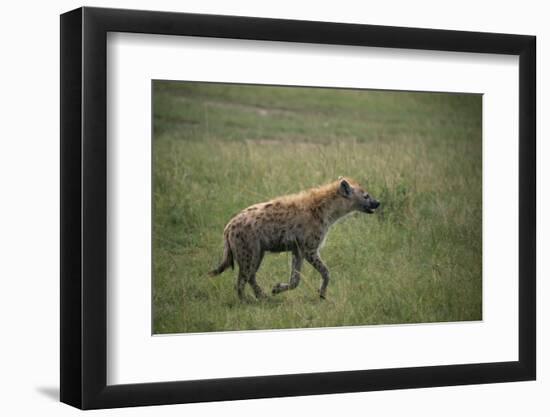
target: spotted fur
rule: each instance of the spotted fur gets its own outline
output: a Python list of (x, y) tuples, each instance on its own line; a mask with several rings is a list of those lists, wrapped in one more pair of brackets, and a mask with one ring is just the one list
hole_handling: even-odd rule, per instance
[(232, 218), (224, 229), (224, 251), (222, 263), (209, 275), (219, 275), (236, 261), (239, 267), (237, 283), (238, 298), (243, 298), (246, 283), (249, 283), (258, 299), (266, 296), (256, 280), (256, 273), (260, 266), (265, 252), (279, 252), (289, 251), (293, 254), (291, 275), (288, 283), (277, 283), (272, 290), (272, 295), (296, 288), (300, 281), (300, 272), (304, 259), (312, 265), (320, 274), (322, 278), (319, 294), (321, 298), (325, 298), (330, 276), (328, 269), (319, 256), (319, 251), (330, 228), (337, 220), (355, 211), (371, 213), (379, 206), (379, 202), (374, 199), (354, 180), (340, 177), (337, 181), (296, 194), (280, 197), (248, 207)]

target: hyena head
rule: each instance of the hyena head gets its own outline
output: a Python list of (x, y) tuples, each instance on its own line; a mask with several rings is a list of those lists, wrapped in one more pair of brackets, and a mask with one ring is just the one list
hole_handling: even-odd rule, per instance
[(350, 212), (353, 211), (358, 211), (371, 214), (379, 207), (380, 203), (375, 199), (362, 187), (355, 181), (342, 177), (339, 178), (338, 192), (343, 197), (342, 202)]

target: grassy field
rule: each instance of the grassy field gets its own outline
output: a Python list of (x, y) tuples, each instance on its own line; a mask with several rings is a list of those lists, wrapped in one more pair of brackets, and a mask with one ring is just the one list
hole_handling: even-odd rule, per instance
[[(267, 87), (154, 81), (154, 160), (153, 301), (154, 333), (172, 333), (478, 320), (482, 318), (482, 179), (481, 96), (325, 89)], [(357, 213), (332, 227), (321, 255), (332, 274), (326, 301), (319, 300), (317, 292), (321, 276), (305, 263), (299, 288), (258, 302), (248, 286), (247, 302), (239, 302), (235, 289), (236, 271), (229, 270), (214, 279), (206, 275), (221, 260), (223, 227), (234, 214), (252, 204), (335, 180), (340, 174), (357, 179), (383, 204), (374, 216)], [(291, 255), (267, 254), (258, 273), (258, 283), (268, 292), (275, 283), (289, 280)]]

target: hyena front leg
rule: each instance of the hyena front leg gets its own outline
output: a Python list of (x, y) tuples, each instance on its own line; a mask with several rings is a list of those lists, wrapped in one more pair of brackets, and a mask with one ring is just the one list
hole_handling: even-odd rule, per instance
[(294, 251), (293, 254), (292, 265), (292, 269), (290, 278), (289, 283), (279, 283), (274, 286), (272, 290), (272, 294), (278, 294), (278, 293), (296, 288), (299, 284), (300, 280), (300, 272), (303, 262), (303, 258), (298, 251)]
[(322, 278), (322, 282), (319, 290), (319, 294), (321, 299), (326, 299), (326, 291), (330, 278), (328, 269), (320, 258), (318, 253), (316, 252), (307, 252), (305, 255), (307, 261), (321, 274)]

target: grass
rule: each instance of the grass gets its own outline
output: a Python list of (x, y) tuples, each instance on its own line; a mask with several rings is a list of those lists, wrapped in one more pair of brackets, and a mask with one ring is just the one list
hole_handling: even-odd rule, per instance
[[(458, 321), (482, 319), (482, 175), (481, 96), (471, 95), (253, 86), (155, 81), (153, 88), (154, 112), (154, 160), (153, 303), (154, 333), (173, 333)], [(317, 297), (320, 275), (305, 263), (302, 282), (297, 289), (257, 302), (249, 287), (247, 301), (239, 302), (235, 289), (236, 271), (229, 270), (215, 279), (206, 276), (221, 260), (223, 227), (234, 214), (249, 205), (332, 181), (342, 174), (359, 180), (383, 205), (375, 215), (355, 214), (333, 227), (320, 254), (332, 273), (326, 302)], [(267, 254), (258, 273), (258, 283), (268, 292), (275, 283), (289, 280), (291, 255)]]

